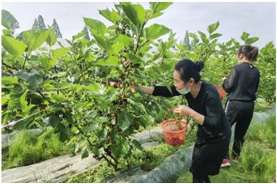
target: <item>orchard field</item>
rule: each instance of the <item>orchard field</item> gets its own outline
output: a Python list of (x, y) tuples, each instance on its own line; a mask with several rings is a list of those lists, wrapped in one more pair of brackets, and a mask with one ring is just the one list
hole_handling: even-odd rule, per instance
[[(85, 16), (83, 20), (94, 39), (86, 40), (84, 30), (72, 36), (71, 40), (65, 39), (71, 47), (65, 47), (58, 41), (54, 31), (51, 27), (45, 30), (26, 30), (15, 36), (14, 31), (19, 25), (15, 17), (6, 10), (2, 10), (2, 24), (5, 28), (2, 34), (2, 89), (1, 93), (2, 113), (2, 126), (33, 114), (36, 114), (21, 121), (12, 126), (2, 127), (2, 135), (15, 132), (17, 138), (12, 145), (2, 148), (2, 171), (13, 168), (30, 165), (62, 155), (68, 154), (72, 156), (81, 155), (80, 159), (90, 158), (100, 161), (102, 165), (82, 175), (71, 177), (66, 182), (102, 182), (119, 171), (139, 166), (144, 170), (149, 171), (161, 164), (163, 160), (180, 149), (192, 146), (196, 136), (195, 122), (188, 118), (184, 118), (189, 125), (184, 145), (177, 147), (171, 147), (160, 140), (159, 145), (146, 149), (142, 145), (133, 135), (159, 127), (163, 117), (167, 110), (181, 104), (187, 104), (186, 99), (181, 97), (175, 97), (170, 99), (162, 97), (150, 97), (135, 86), (138, 84), (144, 86), (170, 86), (174, 83), (173, 72), (175, 64), (180, 60), (187, 58), (196, 61), (203, 60), (206, 67), (200, 72), (202, 80), (219, 86), (222, 76), (228, 76), (233, 66), (237, 64), (236, 51), (240, 46), (238, 40), (232, 39), (225, 43), (221, 43), (217, 40), (223, 35), (217, 32), (220, 22), (210, 23), (206, 30), (198, 31), (198, 33), (187, 33), (183, 44), (178, 44), (172, 29), (159, 24), (153, 24), (146, 27), (148, 21), (162, 15), (172, 3), (162, 2), (150, 2), (150, 9), (145, 9), (140, 5), (126, 2), (122, 2), (111, 9), (99, 10), (100, 14), (114, 24), (108, 27), (100, 21)], [(259, 48), (258, 61), (254, 64), (260, 71), (261, 76), (257, 96), (260, 101), (256, 101), (255, 112), (264, 112), (276, 104), (276, 49), (274, 43), (269, 41), (263, 48)], [(249, 141), (257, 149), (247, 146), (244, 151), (245, 155), (255, 154), (261, 144), (269, 149), (267, 156), (271, 158), (271, 154), (276, 154), (276, 142), (267, 143), (270, 138), (263, 136), (257, 129), (255, 136), (248, 135)], [(224, 181), (215, 176), (212, 180), (220, 182), (276, 182), (276, 176), (270, 177), (276, 170), (274, 164), (274, 169), (264, 173), (266, 166), (259, 164), (255, 170), (263, 176), (261, 180), (249, 180), (245, 177), (241, 180)], [(248, 165), (232, 167), (232, 172), (242, 173), (248, 176), (254, 174)], [(251, 36), (242, 30), (241, 41), (245, 44), (254, 44), (260, 38)], [(37, 137), (28, 133), (28, 130), (40, 129), (40, 133)], [(176, 182), (189, 182), (184, 174)], [(169, 39), (163, 40), (158, 38), (167, 34)], [(276, 136), (275, 128), (273, 132), (268, 130), (269, 135)], [(222, 100), (223, 108), (226, 102), (226, 95)], [(55, 44), (59, 44), (60, 48), (52, 49)], [(171, 113), (168, 118), (178, 118)], [(41, 47), (46, 43), (48, 47)], [(275, 121), (271, 119), (267, 122)]]

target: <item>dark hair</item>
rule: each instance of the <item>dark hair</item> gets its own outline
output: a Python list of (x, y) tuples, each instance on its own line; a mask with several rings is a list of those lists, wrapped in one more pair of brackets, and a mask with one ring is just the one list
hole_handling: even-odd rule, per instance
[(240, 47), (237, 51), (237, 55), (239, 56), (240, 54), (244, 54), (244, 55), (247, 59), (248, 60), (251, 62), (253, 62), (257, 60), (258, 50), (258, 48), (256, 47), (254, 47), (250, 45), (244, 45)]
[(188, 82), (190, 78), (193, 78), (196, 84), (197, 83), (199, 82), (201, 77), (199, 73), (202, 69), (204, 66), (204, 65), (203, 61), (199, 61), (195, 63), (188, 59), (186, 59), (179, 61), (175, 66), (175, 70), (180, 72), (181, 76), (181, 79), (186, 83)]

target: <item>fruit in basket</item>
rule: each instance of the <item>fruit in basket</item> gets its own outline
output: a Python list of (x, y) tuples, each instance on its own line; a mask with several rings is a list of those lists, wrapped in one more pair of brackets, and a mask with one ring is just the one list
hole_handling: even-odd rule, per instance
[(182, 144), (183, 144), (184, 140), (184, 139), (179, 138), (181, 137), (176, 136), (173, 136), (169, 137), (167, 142), (169, 142), (167, 143), (173, 146), (178, 146)]

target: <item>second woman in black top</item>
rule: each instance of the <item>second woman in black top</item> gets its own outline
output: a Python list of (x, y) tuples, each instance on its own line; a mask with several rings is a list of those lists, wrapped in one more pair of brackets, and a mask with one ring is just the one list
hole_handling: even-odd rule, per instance
[(208, 175), (215, 175), (219, 173), (220, 167), (228, 149), (231, 134), (230, 125), (224, 112), (220, 98), (216, 89), (213, 85), (200, 80), (200, 76), (199, 73), (204, 66), (202, 61), (194, 63), (190, 60), (185, 59), (185, 60), (180, 61), (175, 65), (174, 76), (175, 84), (171, 88), (172, 93), (165, 87), (161, 87), (157, 86), (153, 87), (148, 87), (140, 86), (138, 87), (147, 93), (147, 94), (157, 96), (171, 97), (184, 94), (188, 102), (189, 106), (181, 105), (175, 108), (174, 112), (182, 116), (189, 116), (198, 124), (197, 138), (194, 147), (192, 164), (189, 171), (193, 173), (193, 182), (199, 183), (202, 182), (210, 182)]

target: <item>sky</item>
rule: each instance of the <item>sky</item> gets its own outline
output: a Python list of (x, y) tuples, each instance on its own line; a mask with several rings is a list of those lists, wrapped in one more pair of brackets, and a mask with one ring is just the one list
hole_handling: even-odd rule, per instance
[[(145, 27), (148, 27), (155, 23), (163, 25), (171, 29), (176, 34), (175, 38), (179, 38), (177, 43), (184, 39), (186, 31), (198, 34), (198, 30), (208, 35), (207, 26), (218, 21), (220, 24), (215, 33), (224, 34), (219, 39), (219, 43), (228, 42), (231, 38), (235, 38), (239, 43), (244, 44), (240, 37), (245, 32), (249, 33), (251, 37), (259, 37), (259, 40), (252, 45), (262, 48), (271, 41), (276, 45), (276, 2), (175, 2), (165, 10), (163, 15), (148, 22)], [(103, 10), (107, 8), (111, 9), (115, 9), (114, 2), (1, 2), (1, 9), (7, 10), (16, 18), (19, 23), (20, 28), (15, 31), (17, 33), (31, 29), (35, 19), (40, 15), (44, 18), (45, 25), (52, 26), (54, 17), (64, 38), (70, 39), (84, 28), (85, 24), (82, 17), (96, 19), (103, 22), (107, 27), (112, 25), (112, 23), (99, 14), (99, 10)], [(146, 9), (150, 9), (149, 2), (138, 2)], [(164, 40), (168, 38), (169, 34), (161, 37)]]

